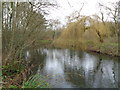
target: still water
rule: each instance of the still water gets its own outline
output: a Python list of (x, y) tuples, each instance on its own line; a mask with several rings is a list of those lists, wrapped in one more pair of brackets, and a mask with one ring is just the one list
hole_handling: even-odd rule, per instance
[(51, 49), (41, 48), (36, 50), (28, 51), (26, 53), (26, 60), (30, 60), (30, 59), (36, 64), (38, 64), (35, 69), (37, 74), (38, 73), (39, 73), (45, 76), (47, 81), (48, 81), (53, 88), (118, 88), (118, 66), (120, 63), (117, 58), (103, 55), (92, 53), (83, 52), (79, 51), (72, 51), (68, 49)]

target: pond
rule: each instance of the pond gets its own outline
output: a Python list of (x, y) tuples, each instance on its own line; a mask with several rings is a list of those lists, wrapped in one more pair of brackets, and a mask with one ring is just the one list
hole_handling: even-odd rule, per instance
[(120, 63), (118, 60), (118, 58), (108, 56), (100, 54), (91, 53), (79, 51), (75, 51), (67, 49), (53, 49), (42, 48), (38, 49), (32, 50), (26, 52), (26, 60), (30, 60), (31, 59), (36, 64), (38, 64), (34, 70), (34, 71), (36, 70), (35, 74), (36, 73), (40, 73), (40, 74), (45, 76), (47, 81), (48, 81), (53, 88), (118, 88), (118, 82), (119, 84), (118, 75), (118, 66)]

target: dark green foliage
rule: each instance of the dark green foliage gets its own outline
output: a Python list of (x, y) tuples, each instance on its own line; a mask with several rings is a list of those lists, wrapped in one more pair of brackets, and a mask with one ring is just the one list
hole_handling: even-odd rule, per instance
[(25, 67), (25, 65), (21, 64), (21, 65), (17, 67), (15, 64), (11, 64), (3, 66), (2, 67), (2, 73), (4, 77), (13, 75), (21, 72)]

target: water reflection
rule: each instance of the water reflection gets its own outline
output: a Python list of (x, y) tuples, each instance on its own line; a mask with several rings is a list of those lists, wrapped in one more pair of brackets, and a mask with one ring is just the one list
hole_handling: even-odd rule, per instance
[[(63, 49), (38, 49), (39, 52), (45, 56), (43, 66), (44, 67), (37, 70), (40, 71), (42, 70), (42, 74), (47, 76), (48, 81), (53, 87), (62, 88), (82, 87), (84, 88), (88, 87), (93, 88), (114, 88), (118, 87), (118, 64), (119, 62), (113, 58), (107, 57), (108, 58), (101, 56), (93, 55), (89, 53), (76, 51), (71, 51), (67, 49), (61, 50)], [(28, 56), (30, 56), (29, 54)]]

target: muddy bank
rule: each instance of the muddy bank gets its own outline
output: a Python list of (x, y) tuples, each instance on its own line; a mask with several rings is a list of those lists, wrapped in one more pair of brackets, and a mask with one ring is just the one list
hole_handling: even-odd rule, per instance
[[(120, 54), (119, 51), (115, 50), (115, 51), (112, 51), (112, 50), (111, 51), (109, 49), (105, 51), (102, 47), (101, 49), (98, 49), (98, 47), (97, 48), (92, 47), (84, 49), (81, 50), (80, 48), (73, 48), (74, 47), (66, 46), (67, 47), (55, 46), (55, 45), (51, 45), (51, 46), (49, 46), (49, 48), (70, 49), (70, 50), (80, 50), (80, 51), (86, 51), (86, 52), (94, 52), (94, 53), (103, 54), (103, 55), (109, 55), (109, 56), (113, 56), (113, 57), (120, 57)], [(115, 51), (117, 51), (118, 53), (115, 52)], [(115, 53), (114, 52), (115, 52)]]
[(90, 52), (92, 52), (100, 54), (107, 55), (115, 57), (120, 57), (120, 54), (119, 53), (117, 54), (112, 53), (102, 52), (98, 50), (92, 50), (90, 49), (85, 51)]

